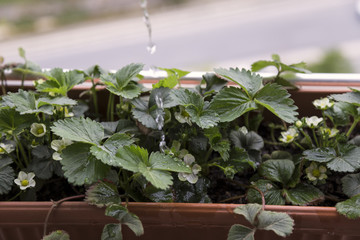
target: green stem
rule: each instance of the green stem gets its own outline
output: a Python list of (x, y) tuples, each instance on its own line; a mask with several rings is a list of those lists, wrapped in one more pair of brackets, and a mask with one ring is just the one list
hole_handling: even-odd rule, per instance
[(107, 120), (109, 121), (113, 121), (114, 117), (113, 115), (114, 113), (114, 108), (113, 110), (114, 102), (114, 94), (110, 93), (109, 92), (109, 96), (107, 110)]
[(2, 93), (4, 95), (6, 95), (6, 86), (5, 88), (6, 84), (6, 78), (5, 74), (3, 70), (0, 70), (1, 83)]
[(348, 139), (354, 129), (358, 123), (360, 119), (354, 119), (354, 121), (351, 126), (347, 133), (346, 134), (347, 138), (348, 136)]
[(22, 191), (19, 192), (14, 196), (8, 200), (6, 201), (11, 201), (15, 199), (21, 195)]
[(17, 136), (18, 135), (14, 135), (15, 140), (17, 144), (17, 145), (19, 148), (21, 154), (24, 159), (25, 165), (26, 168), (29, 164), (28, 158), (25, 152), (25, 150), (23, 146), (19, 140)]
[(295, 141), (294, 140), (294, 144), (298, 147), (303, 151), (307, 150), (306, 149), (300, 145), (300, 144)]
[(249, 127), (249, 112), (246, 112), (244, 116), (244, 123), (247, 129), (250, 130)]
[(315, 141), (316, 145), (316, 147), (319, 147), (319, 143), (316, 135), (315, 130), (316, 129), (312, 128), (313, 137)]
[(93, 103), (96, 115), (97, 117), (99, 114), (98, 104), (97, 95), (96, 86), (93, 78), (91, 79), (92, 83), (92, 87), (91, 90), (93, 99)]
[(323, 123), (324, 127), (327, 127), (326, 120), (327, 118), (324, 112), (324, 110), (321, 111), (323, 119)]
[(314, 146), (314, 145), (310, 137), (304, 130), (300, 129), (300, 131), (311, 145)]

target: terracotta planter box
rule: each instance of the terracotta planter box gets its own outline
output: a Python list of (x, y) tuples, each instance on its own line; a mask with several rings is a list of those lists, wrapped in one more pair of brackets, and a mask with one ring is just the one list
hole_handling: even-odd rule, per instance
[[(214, 240), (227, 239), (227, 233), (231, 226), (236, 223), (247, 224), (242, 216), (233, 214), (233, 209), (238, 205), (232, 204), (195, 204), (173, 203), (129, 203), (129, 209), (140, 217), (144, 225), (145, 233), (142, 237), (137, 237), (124, 226), (124, 239), (130, 240), (134, 239), (149, 240), (159, 239), (188, 240), (197, 240), (201, 239)], [(293, 234), (285, 239), (300, 240), (355, 240), (360, 239), (359, 220), (351, 220), (339, 215), (333, 207), (308, 207), (286, 206), (267, 206), (266, 210), (286, 212), (295, 220), (295, 228)], [(113, 222), (112, 218), (104, 216), (104, 209), (97, 208), (84, 202), (65, 202), (54, 209), (48, 223), (48, 231), (62, 229), (68, 232), (72, 240), (96, 240), (100, 239), (102, 228), (107, 223)], [(38, 240), (42, 237), (45, 218), (52, 203), (48, 202), (1, 202), (0, 207), (0, 239), (7, 240)], [(284, 239), (269, 231), (260, 231), (255, 236), (257, 240), (269, 239), (273, 240)]]

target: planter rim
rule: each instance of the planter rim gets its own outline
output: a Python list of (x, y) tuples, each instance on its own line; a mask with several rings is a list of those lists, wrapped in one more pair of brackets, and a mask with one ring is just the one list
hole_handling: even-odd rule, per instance
[[(204, 208), (207, 209), (233, 209), (237, 207), (246, 204), (234, 204), (212, 203), (184, 203), (150, 202), (129, 202), (128, 205), (129, 208), (139, 208), (143, 207), (150, 208), (166, 208), (181, 209), (185, 208), (194, 209)], [(306, 212), (314, 212), (312, 211), (321, 212), (332, 212), (336, 213), (336, 207), (320, 206), (304, 206), (282, 205), (265, 205), (265, 210), (276, 211)], [(12, 202), (0, 202), (0, 209), (2, 208), (13, 207), (21, 205), (32, 207), (46, 208), (52, 206), (54, 203), (50, 201), (14, 201)], [(58, 205), (56, 208), (65, 207), (78, 207), (91, 205), (86, 202), (82, 201), (67, 201), (69, 202), (64, 202)]]

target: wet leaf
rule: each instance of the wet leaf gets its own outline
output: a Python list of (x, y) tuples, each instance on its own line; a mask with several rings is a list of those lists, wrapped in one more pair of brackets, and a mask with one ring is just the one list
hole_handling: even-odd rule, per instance
[(246, 204), (235, 208), (234, 211), (234, 213), (239, 214), (244, 216), (246, 220), (250, 222), (253, 225), (255, 225), (256, 221), (255, 220), (262, 208), (262, 206), (258, 204)]
[(227, 240), (254, 240), (255, 229), (252, 229), (242, 225), (238, 224), (234, 224), (230, 229)]
[(13, 169), (10, 165), (12, 164), (12, 162), (11, 158), (7, 157), (0, 159), (0, 194), (6, 194), (10, 191), (12, 187), (14, 182), (13, 182), (15, 178), (15, 174)]
[(284, 237), (285, 237), (291, 234), (293, 230), (294, 225), (294, 221), (289, 215), (285, 213), (266, 211), (261, 211), (259, 215), (258, 216), (258, 222), (259, 220), (257, 227), (260, 229), (266, 230), (270, 230), (274, 232), (278, 235)]
[(86, 192), (86, 199), (84, 200), (90, 204), (98, 206), (96, 207), (101, 207), (108, 206), (112, 204), (119, 204), (121, 203), (121, 199), (116, 185), (112, 183), (108, 182), (101, 181), (97, 183), (96, 183), (89, 188)]
[(339, 213), (351, 219), (355, 219), (360, 217), (360, 207), (359, 209), (360, 203), (360, 194), (358, 194), (347, 200), (342, 202), (337, 203), (335, 207)]
[(343, 186), (342, 187), (343, 191), (348, 197), (352, 197), (356, 195), (360, 194), (360, 173), (356, 173), (358, 174), (349, 174), (342, 178), (341, 181)]

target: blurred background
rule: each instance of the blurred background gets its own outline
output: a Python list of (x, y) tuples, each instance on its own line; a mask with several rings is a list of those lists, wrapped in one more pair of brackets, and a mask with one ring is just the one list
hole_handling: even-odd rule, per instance
[[(219, 0), (124, 0), (0, 0), (0, 54), (7, 63), (24, 61), (18, 56), (18, 47), (24, 48), (28, 59), (46, 68), (60, 67), (65, 68), (87, 68), (97, 63), (105, 69), (117, 69), (131, 62), (143, 62), (148, 67), (154, 66), (187, 70), (208, 71), (216, 67), (250, 67), (251, 63), (257, 60), (270, 60), (273, 53), (279, 54), (283, 62), (289, 64), (305, 61), (312, 72), (360, 72), (360, 1), (350, 0)], [(148, 30), (144, 21), (144, 14), (148, 13), (153, 37), (149, 40)], [(149, 45), (154, 44), (156, 48), (149, 49)]]

